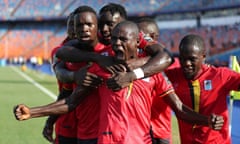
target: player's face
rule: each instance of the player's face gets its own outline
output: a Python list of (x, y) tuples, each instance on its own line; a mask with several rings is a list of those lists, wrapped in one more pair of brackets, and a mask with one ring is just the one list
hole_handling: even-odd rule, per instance
[(180, 52), (180, 57), (179, 55), (180, 63), (181, 64), (185, 77), (188, 79), (194, 79), (200, 71), (201, 69), (202, 64), (203, 64), (205, 59), (205, 55), (202, 53), (197, 45), (186, 45)]
[(153, 25), (151, 24), (149, 24), (145, 22), (140, 22), (142, 23), (138, 23), (138, 26), (141, 32), (142, 31), (145, 35), (146, 36), (151, 37), (154, 41), (158, 41), (159, 35), (158, 29)]
[(96, 41), (97, 37), (97, 18), (95, 14), (91, 12), (83, 12), (79, 14), (77, 14), (74, 18), (74, 27), (76, 34), (77, 39), (81, 42), (83, 43), (87, 43), (91, 42)]
[(115, 28), (114, 28), (112, 32), (112, 36), (111, 40), (112, 48), (113, 49), (115, 53), (115, 57), (121, 60), (128, 60), (134, 58), (138, 57), (137, 56), (138, 37), (138, 34), (134, 33), (132, 29), (129, 27), (119, 26)]
[(72, 39), (75, 37), (74, 28), (74, 16), (72, 15), (68, 18), (67, 25), (67, 33), (69, 38)]
[(116, 24), (117, 24), (122, 21), (124, 20), (124, 17), (123, 19), (119, 13), (110, 14), (112, 13), (108, 11), (107, 12), (103, 12), (100, 16), (99, 21), (99, 33), (100, 31), (102, 41), (106, 44), (110, 44), (111, 40), (111, 33)]

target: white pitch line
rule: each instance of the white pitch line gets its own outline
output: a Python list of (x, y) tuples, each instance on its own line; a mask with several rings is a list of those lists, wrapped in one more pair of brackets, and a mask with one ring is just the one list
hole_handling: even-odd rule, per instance
[(24, 78), (29, 82), (31, 83), (39, 89), (50, 97), (55, 100), (57, 99), (57, 96), (53, 93), (38, 83), (24, 73), (20, 71), (20, 70), (13, 66), (11, 66), (12, 69)]

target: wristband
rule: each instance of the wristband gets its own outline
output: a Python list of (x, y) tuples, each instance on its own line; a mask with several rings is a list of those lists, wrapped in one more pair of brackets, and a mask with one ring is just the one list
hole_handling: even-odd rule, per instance
[(137, 79), (140, 79), (144, 77), (144, 73), (142, 69), (143, 68), (136, 68), (138, 69), (134, 69), (133, 71), (136, 76)]

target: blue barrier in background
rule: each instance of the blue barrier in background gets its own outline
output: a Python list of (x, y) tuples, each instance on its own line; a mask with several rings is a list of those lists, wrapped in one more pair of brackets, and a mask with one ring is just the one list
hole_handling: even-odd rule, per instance
[(0, 59), (0, 66), (6, 66), (6, 59)]
[(231, 129), (232, 144), (240, 144), (240, 100), (235, 100), (233, 101), (232, 116), (232, 123), (231, 121), (232, 125), (231, 127), (232, 131)]

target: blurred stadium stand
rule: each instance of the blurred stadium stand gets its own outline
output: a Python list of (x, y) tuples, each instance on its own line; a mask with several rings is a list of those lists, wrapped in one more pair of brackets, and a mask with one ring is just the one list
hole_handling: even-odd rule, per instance
[[(5, 20), (28, 19), (34, 19), (38, 20), (45, 19), (53, 19), (66, 16), (73, 10), (80, 5), (89, 5), (93, 7), (98, 11), (103, 5), (112, 1), (110, 0), (90, 0), (86, 1), (74, 0), (43, 0), (39, 1), (33, 0), (2, 0), (0, 3), (0, 7), (2, 11), (0, 15), (1, 20)], [(240, 4), (239, 0), (191, 0), (192, 1), (186, 0), (115, 0), (111, 2), (119, 3), (125, 6), (130, 16), (154, 15), (184, 12), (209, 11), (216, 9), (220, 9), (239, 8)]]
[[(86, 1), (74, 0), (43, 0), (39, 1), (31, 0), (2, 0), (0, 3), (0, 7), (2, 11), (0, 14), (0, 49), (1, 47), (0, 58), (12, 58), (22, 56), (28, 59), (32, 56), (42, 57), (44, 60), (48, 60), (50, 55), (50, 51), (62, 41), (66, 35), (66, 18), (68, 14), (80, 5), (88, 5), (93, 7), (98, 12), (103, 5), (110, 2), (118, 3), (124, 5), (129, 15), (129, 19), (135, 20), (140, 16), (149, 16), (153, 18), (158, 22), (160, 29), (160, 41), (166, 45), (172, 52), (177, 52), (178, 43), (185, 34), (192, 33), (199, 34), (205, 38), (206, 45), (208, 49), (208, 56), (212, 56), (225, 53), (227, 51), (235, 49), (240, 47), (240, 0), (190, 0), (117, 0), (113, 1), (107, 0), (90, 0)], [(213, 20), (207, 23), (206, 24), (205, 20), (209, 18)], [(233, 20), (225, 20), (229, 18), (233, 16)], [(216, 20), (220, 17), (223, 20)], [(171, 27), (173, 23), (176, 27)]]

